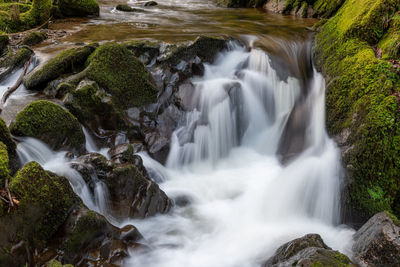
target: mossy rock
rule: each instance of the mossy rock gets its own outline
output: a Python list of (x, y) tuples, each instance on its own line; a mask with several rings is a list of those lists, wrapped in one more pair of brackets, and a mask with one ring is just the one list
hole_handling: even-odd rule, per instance
[(242, 8), (257, 7), (261, 7), (268, 1), (266, 0), (216, 0), (217, 4), (224, 7), (235, 8)]
[(115, 107), (111, 99), (104, 90), (100, 89), (98, 85), (94, 82), (89, 80), (82, 80), (75, 90), (70, 91), (63, 99), (64, 105), (71, 113), (77, 117), (80, 122), (92, 126), (91, 129), (97, 130), (99, 127), (106, 130), (119, 130), (125, 127), (124, 124), (122, 111)]
[(22, 44), (25, 45), (32, 46), (42, 42), (43, 41), (47, 38), (46, 34), (43, 32), (31, 32), (22, 40)]
[(322, 26), (316, 40), (315, 59), (316, 63), (328, 78), (326, 100), (328, 132), (332, 135), (340, 135), (346, 131), (350, 133), (340, 144), (344, 149), (343, 161), (350, 177), (346, 195), (347, 207), (351, 207), (359, 212), (363, 217), (367, 218), (383, 210), (392, 210), (396, 204), (396, 199), (400, 199), (400, 181), (399, 177), (400, 163), (400, 126), (398, 122), (399, 110), (399, 102), (396, 97), (400, 90), (400, 77), (391, 63), (377, 58), (370, 43), (376, 43), (383, 34), (385, 21), (393, 16), (394, 10), (400, 10), (400, 3), (395, 0), (347, 0), (335, 16)]
[(12, 173), (17, 170), (19, 164), (18, 157), (16, 151), (16, 145), (12, 139), (8, 128), (2, 118), (0, 118), (0, 142), (2, 142), (6, 147), (9, 161), (9, 165), (8, 166)]
[(68, 149), (79, 152), (84, 151), (85, 137), (80, 124), (76, 118), (69, 112), (65, 110), (60, 106), (49, 101), (43, 100), (33, 102), (27, 106), (17, 115), (16, 120), (11, 126), (11, 132), (17, 136), (27, 136), (37, 138), (49, 145), (53, 149), (57, 150), (62, 149)]
[(120, 4), (116, 6), (116, 10), (124, 12), (142, 12), (143, 10), (131, 7), (131, 6), (124, 4)]
[(99, 16), (100, 9), (99, 8), (99, 4), (94, 0), (59, 0), (58, 3), (59, 8), (61, 13), (65, 16), (72, 17), (78, 17), (95, 16)]
[(102, 88), (104, 88), (107, 93), (111, 94), (112, 102), (121, 109), (126, 109), (130, 107), (139, 106), (156, 102), (157, 98), (157, 91), (151, 80), (151, 76), (146, 70), (142, 62), (137, 59), (132, 52), (122, 45), (118, 44), (106, 44), (99, 47), (88, 59), (88, 68), (85, 70), (87, 78), (96, 82)]
[(78, 202), (78, 198), (74, 193), (67, 179), (45, 170), (36, 162), (29, 162), (21, 169), (17, 173), (10, 183), (10, 191), (20, 202), (18, 209), (13, 214), (31, 218), (23, 223), (21, 228), (17, 221), (17, 232), (22, 235), (22, 239), (33, 241), (37, 245), (43, 244), (58, 230), (59, 226), (63, 224), (74, 205)]
[(391, 20), (389, 28), (381, 40), (379, 41), (378, 46), (382, 51), (382, 59), (391, 60), (399, 60), (400, 58), (400, 14), (396, 14)]
[(84, 47), (69, 49), (62, 52), (50, 60), (40, 69), (32, 72), (24, 78), (24, 84), (28, 90), (42, 90), (46, 87), (47, 83), (57, 78), (63, 74), (71, 73), (73, 72), (82, 70), (85, 62), (89, 56), (95, 49), (93, 46), (84, 46)]
[[(9, 161), (7, 149), (6, 145), (4, 143), (0, 142), (0, 186), (1, 188), (4, 184), (6, 178), (7, 180), (10, 176), (9, 169)], [(2, 202), (1, 199), (0, 202)]]

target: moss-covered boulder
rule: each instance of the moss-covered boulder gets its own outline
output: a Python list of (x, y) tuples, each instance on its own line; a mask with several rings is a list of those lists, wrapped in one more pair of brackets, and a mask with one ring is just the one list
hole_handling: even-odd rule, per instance
[(382, 50), (382, 56), (381, 54), (382, 59), (391, 60), (399, 60), (400, 58), (400, 13), (399, 13), (394, 16), (391, 19), (389, 28), (386, 32), (383, 37), (379, 42), (378, 44), (378, 48)]
[(45, 64), (39, 69), (30, 73), (30, 74), (26, 76), (24, 80), (24, 84), (28, 89), (33, 90), (42, 90), (46, 88), (47, 83), (57, 78), (63, 74), (71, 73), (82, 70), (83, 66), (89, 55), (96, 49), (92, 46), (84, 46), (84, 47), (69, 49), (64, 51), (60, 53)]
[(98, 3), (94, 0), (59, 0), (58, 3), (59, 8), (61, 12), (64, 16), (73, 17), (99, 16), (99, 11), (100, 11)]
[(393, 63), (377, 58), (372, 47), (383, 37), (388, 25), (385, 21), (390, 20), (400, 8), (400, 2), (396, 0), (347, 0), (335, 16), (322, 26), (316, 40), (315, 58), (317, 64), (327, 78), (326, 112), (327, 116), (327, 127), (330, 134), (337, 137), (339, 144), (343, 149), (343, 160), (349, 177), (346, 196), (347, 207), (352, 207), (365, 219), (382, 210), (393, 210), (398, 216), (400, 212), (397, 208), (400, 198), (400, 153), (400, 138), (399, 109), (400, 76)]
[(120, 4), (116, 6), (116, 10), (124, 12), (143, 12), (143, 10), (131, 7), (131, 6), (124, 4)]
[(31, 32), (22, 40), (21, 44), (31, 46), (35, 45), (43, 41), (47, 38), (46, 34), (43, 32), (37, 32), (33, 31), (35, 32)]
[(135, 106), (140, 106), (155, 102), (157, 98), (157, 90), (150, 80), (151, 76), (146, 70), (142, 62), (137, 59), (132, 52), (122, 45), (118, 44), (106, 44), (101, 46), (89, 57), (88, 62), (89, 65), (86, 71), (87, 78), (94, 81), (108, 93), (111, 94), (112, 102), (120, 108), (124, 109)]
[(50, 261), (47, 263), (46, 263), (45, 267), (74, 267), (73, 265), (69, 264), (64, 264), (64, 265), (58, 261), (56, 260), (52, 260)]
[(9, 161), (9, 165), (8, 166), (12, 173), (17, 170), (18, 164), (19, 166), (18, 157), (16, 153), (16, 146), (14, 142), (11, 137), (10, 132), (4, 121), (0, 117), (0, 142), (2, 142), (6, 147)]
[(111, 99), (105, 91), (99, 88), (99, 86), (95, 82), (88, 80), (82, 80), (79, 84), (76, 89), (70, 91), (63, 99), (64, 105), (71, 113), (77, 117), (79, 121), (88, 125), (94, 130), (96, 130), (100, 127), (106, 130), (113, 130), (125, 128), (121, 111), (117, 108), (116, 108)]
[(331, 249), (326, 245), (318, 234), (309, 234), (291, 241), (279, 247), (273, 256), (265, 262), (262, 266), (265, 267), (291, 266), (314, 267), (324, 266), (328, 267), (350, 267), (355, 266), (347, 256)]
[(72, 190), (68, 180), (64, 177), (60, 177), (55, 174), (44, 170), (37, 162), (30, 162), (20, 169), (10, 183), (10, 189), (11, 193), (19, 202), (18, 208), (0, 217), (0, 227), (8, 231), (0, 231), (0, 266), (23, 266), (26, 264), (33, 266), (33, 250), (40, 251), (57, 230), (65, 221), (73, 207), (78, 203), (78, 199)]
[(65, 110), (60, 106), (49, 101), (43, 100), (33, 102), (27, 106), (17, 115), (16, 120), (11, 126), (11, 132), (17, 136), (27, 136), (37, 138), (49, 145), (53, 149), (57, 150), (62, 149), (66, 149), (78, 152), (84, 150), (85, 137), (80, 124), (76, 118), (69, 112)]
[(0, 55), (2, 55), (9, 42), (9, 38), (8, 35), (0, 32)]

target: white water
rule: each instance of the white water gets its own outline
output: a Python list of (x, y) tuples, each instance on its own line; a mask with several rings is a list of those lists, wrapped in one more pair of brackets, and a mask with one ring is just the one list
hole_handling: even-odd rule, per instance
[[(312, 104), (303, 116), (310, 116), (306, 131), (305, 150), (286, 167), (281, 164), (276, 155), (278, 144), (289, 115), (301, 93), (298, 80), (291, 78), (282, 82), (271, 66), (268, 56), (260, 50), (254, 49), (250, 52), (238, 47), (220, 56), (215, 65), (207, 66), (204, 77), (194, 82), (197, 87), (192, 99), (197, 104), (197, 109), (187, 114), (187, 123), (174, 132), (166, 168), (143, 154), (145, 165), (161, 173), (165, 180), (160, 187), (172, 198), (185, 196), (191, 203), (183, 207), (175, 207), (171, 213), (147, 219), (127, 222), (136, 225), (145, 238), (144, 242), (151, 248), (145, 252), (133, 252), (125, 266), (202, 267), (256, 267), (274, 253), (277, 247), (286, 242), (309, 233), (319, 233), (328, 245), (349, 255), (353, 230), (336, 225), (340, 219), (339, 200), (341, 167), (339, 150), (326, 133), (324, 109), (325, 85), (321, 75), (315, 71), (306, 101)], [(228, 91), (232, 84), (240, 84), (239, 98), (230, 96)], [(237, 67), (248, 61), (247, 67), (239, 72)]]
[[(290, 114), (301, 96), (300, 83), (295, 77), (282, 81), (272, 67), (268, 56), (260, 50), (254, 48), (249, 52), (243, 48), (233, 46), (231, 51), (221, 55), (214, 65), (207, 66), (204, 77), (193, 81), (196, 87), (192, 100), (198, 107), (187, 115), (186, 124), (175, 131), (172, 139), (171, 150), (165, 167), (142, 154), (145, 165), (163, 176), (164, 180), (160, 185), (170, 198), (186, 197), (191, 203), (183, 207), (176, 206), (170, 213), (142, 220), (128, 220), (122, 224), (134, 224), (145, 237), (143, 241), (151, 249), (146, 251), (131, 251), (131, 257), (126, 261), (125, 266), (166, 267), (256, 267), (274, 253), (277, 247), (286, 242), (309, 233), (319, 233), (328, 245), (349, 255), (353, 230), (337, 225), (340, 220), (339, 200), (340, 172), (340, 154), (333, 141), (329, 139), (325, 131), (324, 101), (325, 87), (323, 77), (315, 71), (305, 100), (310, 108), (302, 115), (309, 116), (304, 150), (290, 164), (283, 166), (276, 155), (279, 142)], [(22, 164), (34, 160), (38, 162), (46, 169), (68, 178), (74, 190), (89, 208), (104, 215), (116, 225), (109, 211), (107, 190), (104, 185), (94, 177), (95, 187), (92, 193), (79, 173), (69, 166), (72, 160), (65, 157), (65, 152), (53, 152), (44, 144), (32, 138), (21, 138), (17, 148)], [(99, 149), (87, 131), (83, 128), (86, 138), (86, 150), (92, 152), (107, 152)]]

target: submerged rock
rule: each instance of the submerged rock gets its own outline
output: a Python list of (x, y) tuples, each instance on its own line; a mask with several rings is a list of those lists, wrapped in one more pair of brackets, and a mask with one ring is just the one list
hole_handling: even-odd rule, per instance
[(59, 9), (62, 14), (63, 15), (69, 17), (78, 17), (95, 16), (99, 16), (100, 8), (99, 9), (99, 4), (94, 0), (58, 0)]
[(264, 267), (287, 267), (291, 266), (308, 267), (314, 266), (347, 267), (354, 266), (348, 257), (337, 251), (334, 251), (326, 245), (318, 234), (308, 234), (303, 237), (291, 241), (279, 247), (273, 256), (262, 265)]
[(145, 3), (144, 6), (154, 6), (158, 5), (158, 3), (154, 1), (149, 1)]
[(42, 100), (33, 102), (27, 106), (17, 115), (16, 120), (11, 126), (11, 132), (17, 136), (24, 136), (33, 137), (39, 139), (50, 146), (52, 149), (57, 150), (63, 149), (70, 150), (77, 152), (82, 152), (85, 148), (85, 137), (80, 124), (76, 118), (70, 113), (57, 104), (44, 100)]
[(120, 4), (116, 6), (116, 10), (126, 12), (142, 12), (143, 10), (131, 7), (131, 6), (124, 4)]
[(394, 216), (390, 216), (385, 212), (381, 212), (374, 216), (355, 233), (354, 238), (354, 243), (353, 247), (354, 257), (361, 266), (385, 266), (389, 267), (391, 266), (396, 267), (400, 262), (400, 225), (398, 220)]

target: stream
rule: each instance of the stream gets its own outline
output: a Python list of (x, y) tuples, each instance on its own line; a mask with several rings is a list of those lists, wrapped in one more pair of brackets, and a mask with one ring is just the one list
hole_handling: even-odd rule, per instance
[[(42, 60), (65, 48), (81, 42), (125, 41), (135, 39), (146, 39), (176, 42), (192, 40), (198, 35), (205, 34), (230, 36), (241, 41), (230, 41), (228, 50), (219, 54), (213, 64), (206, 65), (204, 76), (191, 78), (196, 90), (189, 98), (194, 109), (186, 112), (182, 122), (172, 135), (169, 155), (164, 166), (144, 153), (140, 154), (146, 167), (157, 173), (161, 180), (160, 187), (170, 198), (175, 200), (175, 205), (169, 213), (139, 220), (113, 217), (109, 210), (107, 187), (99, 180), (92, 194), (80, 174), (68, 165), (74, 160), (66, 158), (63, 151), (55, 152), (39, 141), (32, 138), (19, 138), (17, 151), (22, 163), (35, 160), (45, 168), (68, 178), (74, 190), (88, 207), (102, 214), (113, 224), (120, 227), (131, 224), (136, 226), (144, 238), (143, 243), (151, 249), (132, 251), (124, 266), (156, 267), (258, 267), (284, 243), (309, 233), (319, 233), (327, 245), (350, 256), (354, 230), (341, 224), (340, 200), (342, 171), (340, 151), (325, 131), (325, 79), (313, 67), (311, 55), (313, 33), (307, 29), (316, 21), (270, 14), (256, 9), (228, 9), (216, 7), (213, 2), (200, 0), (166, 0), (141, 12), (133, 14), (116, 11), (110, 1), (101, 1), (101, 18), (55, 22), (51, 29), (65, 28), (69, 34), (58, 42), (48, 40), (35, 48), (36, 55)], [(8, 123), (26, 103), (44, 97), (28, 91), (22, 85), (10, 98), (2, 113)], [(108, 148), (99, 148), (85, 128), (86, 150), (107, 155)], [(20, 76), (17, 72), (1, 83), (1, 93)], [(130, 0), (129, 5), (136, 6), (138, 2)]]

